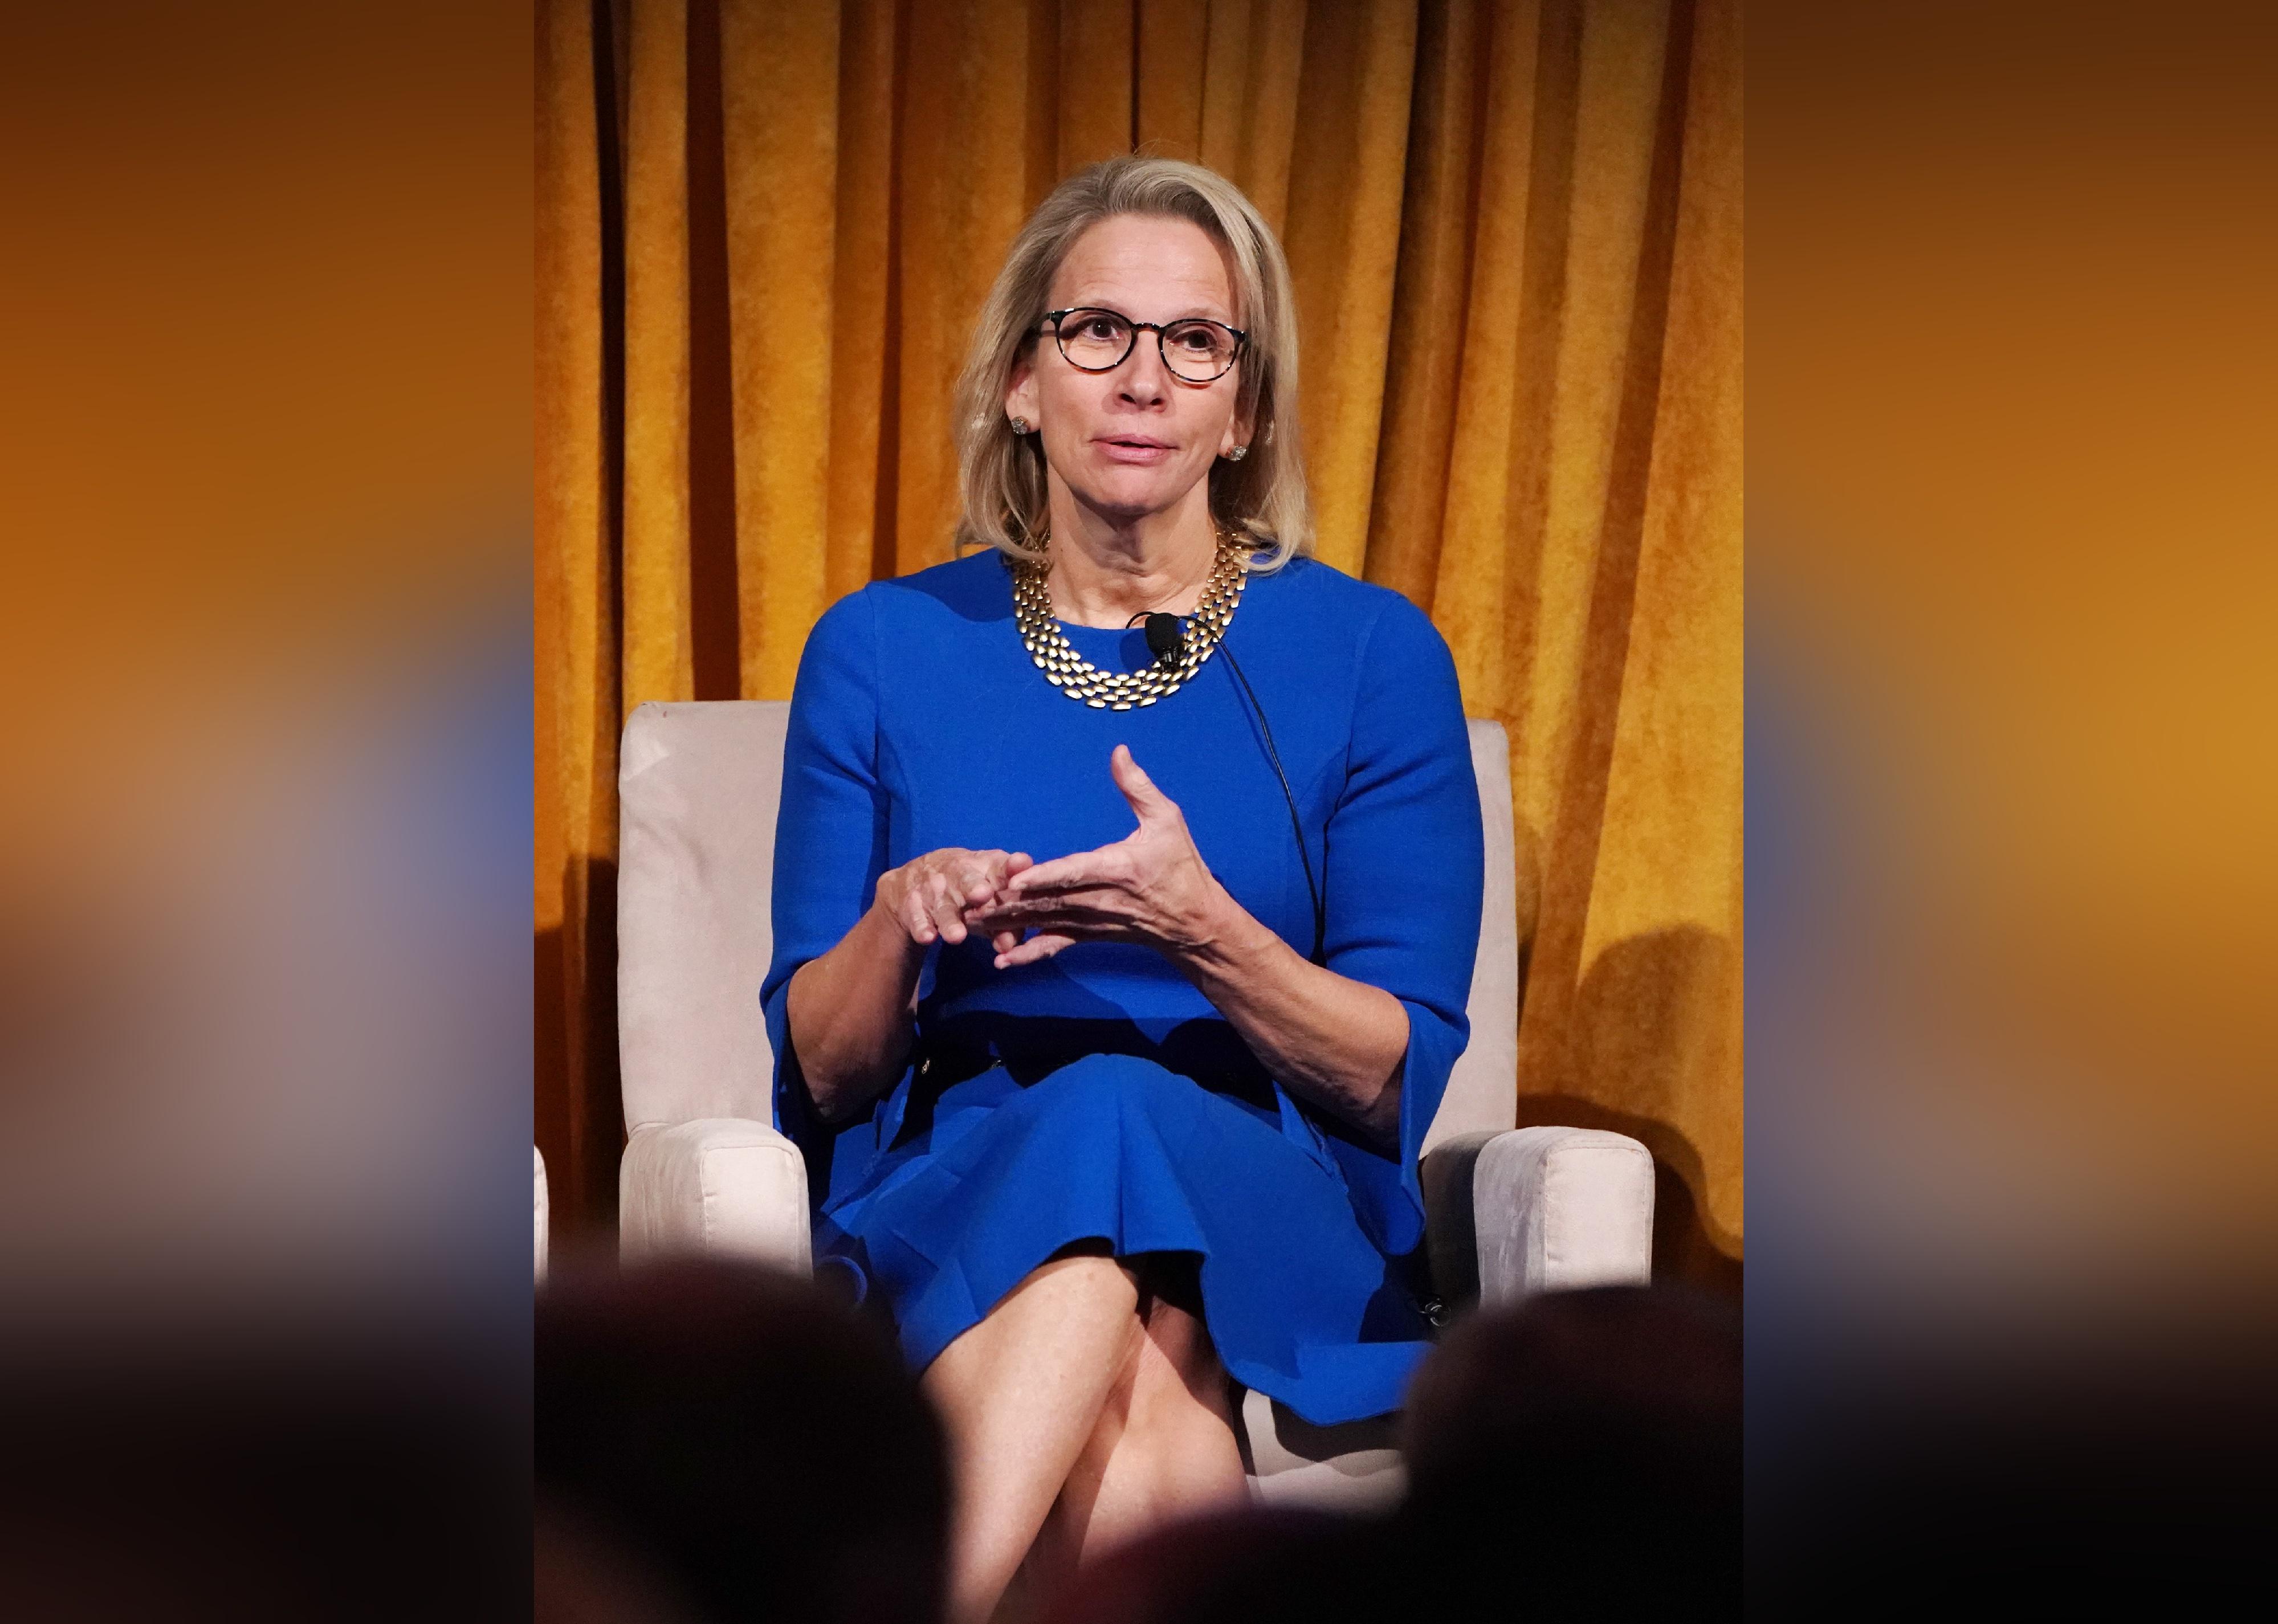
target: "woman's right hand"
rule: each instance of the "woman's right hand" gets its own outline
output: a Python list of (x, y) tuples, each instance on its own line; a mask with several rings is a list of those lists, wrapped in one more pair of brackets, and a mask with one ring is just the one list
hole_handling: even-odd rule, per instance
[[(946, 848), (928, 852), (880, 876), (873, 906), (894, 922), (913, 945), (929, 946), (937, 939), (953, 944), (962, 942), (969, 933), (962, 912), (996, 898), (1012, 876), (1034, 865), (1028, 853)], [(1009, 950), (1001, 942), (998, 951)], [(1007, 933), (1013, 943), (1018, 936)]]
[[(929, 852), (879, 876), (871, 908), (837, 944), (799, 967), (791, 979), (785, 1007), (791, 1038), (813, 1105), (824, 1122), (845, 1122), (893, 1083), (906, 1061), (913, 1035), (916, 998), (925, 949), (938, 940), (958, 944), (972, 934), (961, 910), (993, 901), (1010, 878), (1034, 865), (1026, 853), (946, 848)], [(1008, 932), (995, 939), (1000, 954), (1018, 943), (1018, 934)]]

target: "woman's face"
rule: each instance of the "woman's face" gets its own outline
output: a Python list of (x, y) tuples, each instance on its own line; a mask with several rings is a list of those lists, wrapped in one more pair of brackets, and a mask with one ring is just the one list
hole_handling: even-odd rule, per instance
[[(1155, 332), (1142, 330), (1125, 361), (1106, 373), (1087, 372), (1067, 362), (1048, 327), (1040, 326), (1039, 337), (1014, 372), (1005, 410), (1037, 426), (1050, 472), (1081, 502), (1105, 516), (1127, 522), (1171, 508), (1204, 480), (1216, 458), (1248, 440), (1248, 424), (1235, 418), (1242, 362), (1211, 383), (1188, 383), (1166, 368)], [(1074, 242), (1053, 279), (1049, 308), (1099, 307), (1137, 321), (1163, 324), (1195, 316), (1239, 327), (1227, 261), (1213, 239), (1189, 220), (1148, 216), (1119, 216), (1090, 226)]]

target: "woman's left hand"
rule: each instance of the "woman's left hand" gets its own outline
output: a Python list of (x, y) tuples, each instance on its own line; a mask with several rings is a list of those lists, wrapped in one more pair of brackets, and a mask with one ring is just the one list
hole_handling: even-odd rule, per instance
[(1041, 961), (1079, 942), (1112, 941), (1141, 943), (1173, 957), (1208, 943), (1231, 900), (1204, 863), (1178, 807), (1152, 783), (1124, 745), (1117, 745), (1111, 758), (1111, 774), (1139, 821), (1132, 835), (1112, 844), (1036, 865), (1011, 877), (993, 899), (966, 910), (967, 924), (992, 936), (998, 969)]

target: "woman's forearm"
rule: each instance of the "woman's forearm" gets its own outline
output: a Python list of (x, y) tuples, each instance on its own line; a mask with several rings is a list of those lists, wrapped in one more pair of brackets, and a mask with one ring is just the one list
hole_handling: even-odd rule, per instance
[(1222, 892), (1201, 940), (1173, 955), (1173, 962), (1227, 1018), (1272, 1074), (1293, 1093), (1351, 1124), (1382, 1144), (1397, 1144), (1403, 1067), (1409, 1038), (1408, 1011), (1392, 994), (1311, 963)]
[(875, 903), (835, 947), (799, 968), (788, 984), (786, 1012), (792, 1044), (811, 1098), (825, 1121), (848, 1118), (898, 1078), (913, 1041), (917, 986), (927, 948), (914, 942), (884, 906)]

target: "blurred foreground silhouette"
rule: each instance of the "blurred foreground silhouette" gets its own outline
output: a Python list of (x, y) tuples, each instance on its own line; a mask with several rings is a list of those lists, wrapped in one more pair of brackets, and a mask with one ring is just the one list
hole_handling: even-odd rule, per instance
[[(1131, 1624), (1464, 1616), (1483, 1605), (1538, 1617), (1627, 1616), (1677, 1606), (1690, 1619), (1737, 1614), (1740, 1552), (1740, 1364), (1738, 1315), (1682, 1290), (1617, 1289), (1553, 1295), (1460, 1321), (1418, 1376), (1404, 1423), (1411, 1491), (1396, 1513), (1372, 1519), (1269, 1506), (1165, 1528), (1095, 1562), (1041, 1613), (1054, 1624)], [(940, 1615), (948, 1483), (939, 1428), (884, 1335), (806, 1285), (752, 1267), (688, 1260), (631, 1272), (561, 1276), (540, 1296), (536, 1338), (537, 1617), (541, 1620), (932, 1620)]]
[(567, 1620), (612, 1619), (927, 1621), (940, 1613), (948, 1499), (946, 1461), (938, 1426), (887, 1338), (803, 1283), (756, 1266), (687, 1259), (629, 1270), (558, 1275), (539, 1296), (534, 1334), (534, 1469), (538, 1515), (537, 1619)]

